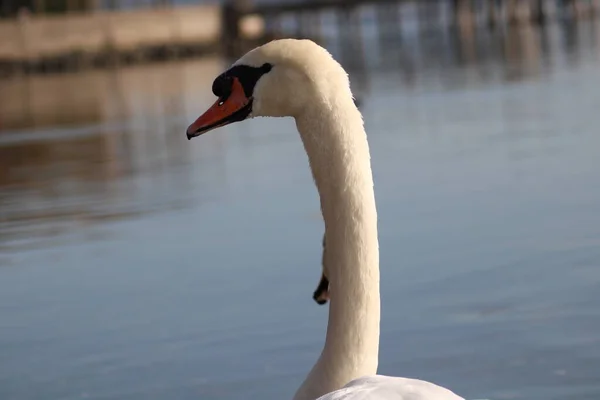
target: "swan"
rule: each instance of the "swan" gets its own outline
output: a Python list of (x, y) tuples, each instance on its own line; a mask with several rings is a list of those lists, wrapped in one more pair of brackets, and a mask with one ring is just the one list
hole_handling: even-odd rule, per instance
[(361, 114), (354, 103), (347, 73), (328, 51), (310, 40), (282, 39), (269, 42), (248, 52), (214, 80), (212, 90), (218, 100), (187, 128), (187, 138), (191, 139), (219, 127), (254, 117), (293, 117), (306, 152), (313, 179), (319, 194), (327, 245), (323, 255), (324, 276), (328, 278), (329, 316), (324, 347), (317, 361), (294, 396), (293, 400), (359, 400), (374, 399), (417, 400), (465, 400), (449, 390), (422, 380), (377, 375), (380, 327), (379, 259), (377, 217), (369, 148)]

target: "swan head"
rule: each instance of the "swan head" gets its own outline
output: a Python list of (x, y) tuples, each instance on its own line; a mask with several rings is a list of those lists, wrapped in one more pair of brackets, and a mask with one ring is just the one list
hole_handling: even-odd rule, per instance
[(211, 90), (218, 98), (214, 104), (193, 123), (187, 128), (187, 137), (190, 139), (217, 128), (253, 117), (297, 117), (317, 103), (326, 109), (327, 103), (347, 93), (347, 98), (352, 99), (348, 76), (342, 67), (324, 48), (309, 40), (282, 39), (272, 41), (248, 52), (214, 80)]

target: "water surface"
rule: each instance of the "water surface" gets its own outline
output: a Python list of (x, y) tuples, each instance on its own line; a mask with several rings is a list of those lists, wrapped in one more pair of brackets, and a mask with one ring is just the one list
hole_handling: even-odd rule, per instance
[[(0, 83), (0, 399), (243, 399), (290, 398), (318, 355), (324, 337), (327, 310), (310, 299), (319, 277), (322, 227), (317, 197), (293, 120), (258, 119), (230, 126), (188, 143), (184, 128), (213, 101), (209, 82), (228, 64), (223, 60), (209, 59), (119, 70), (21, 78)], [(586, 22), (576, 26), (553, 25), (543, 32), (526, 27), (503, 34), (430, 34), (387, 43), (365, 33), (363, 59), (331, 38), (327, 45), (350, 69), (370, 140), (380, 220), (382, 315), (380, 373), (424, 378), (449, 387), (468, 398), (547, 400), (599, 399), (600, 395), (600, 200), (599, 150), (600, 58), (598, 26)]]

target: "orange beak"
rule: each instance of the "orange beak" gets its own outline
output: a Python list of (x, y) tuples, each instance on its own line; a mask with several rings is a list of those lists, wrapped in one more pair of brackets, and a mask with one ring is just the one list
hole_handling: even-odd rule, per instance
[(235, 122), (245, 120), (252, 110), (252, 98), (247, 98), (242, 85), (237, 77), (232, 77), (231, 91), (227, 97), (221, 97), (203, 114), (193, 123), (187, 128), (187, 135), (188, 139), (198, 136), (209, 131), (226, 125)]

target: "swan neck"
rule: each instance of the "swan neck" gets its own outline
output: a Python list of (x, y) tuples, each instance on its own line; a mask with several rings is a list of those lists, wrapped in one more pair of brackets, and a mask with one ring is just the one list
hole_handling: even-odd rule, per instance
[(352, 97), (316, 106), (295, 119), (307, 153), (312, 173), (319, 193), (326, 234), (327, 248), (325, 258), (330, 286), (330, 306), (326, 340), (320, 357), (296, 395), (295, 400), (311, 400), (331, 391), (338, 389), (355, 378), (376, 373), (378, 360), (380, 309), (379, 288), (379, 259), (377, 229), (377, 215), (374, 194), (369, 149), (361, 115), (354, 105)]

